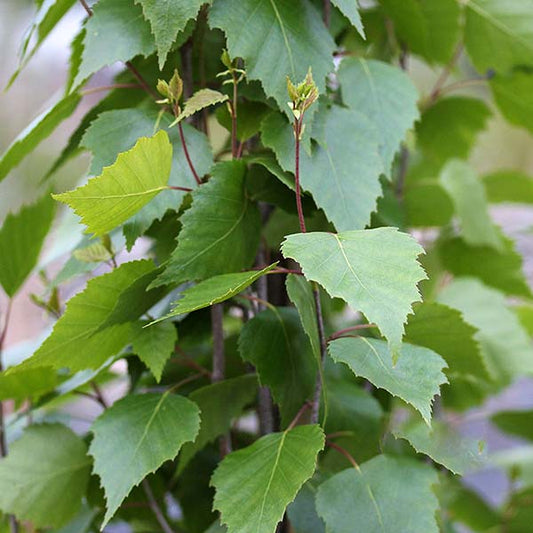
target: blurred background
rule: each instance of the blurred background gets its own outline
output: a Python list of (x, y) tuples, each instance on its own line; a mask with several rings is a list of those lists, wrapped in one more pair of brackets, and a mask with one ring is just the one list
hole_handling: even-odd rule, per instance
[[(3, 90), (12, 74), (18, 66), (20, 46), (34, 15), (34, 3), (29, 0), (0, 0), (0, 153), (4, 152), (14, 138), (41, 112), (57, 99), (64, 88), (68, 70), (69, 44), (79, 30), (85, 13), (80, 6), (75, 6), (51, 34), (7, 92)], [(23, 202), (28, 203), (48, 190), (62, 191), (73, 186), (83, 178), (89, 166), (89, 155), (83, 154), (71, 160), (43, 184), (42, 179), (67, 142), (70, 134), (86, 111), (106, 93), (98, 93), (87, 96), (72, 117), (64, 123), (9, 175), (0, 185), (0, 225), (8, 212), (17, 210)], [(497, 169), (515, 169), (533, 176), (533, 138), (523, 130), (511, 126), (502, 119), (492, 104), (493, 115), (485, 131), (480, 135), (470, 161), (480, 174)], [(511, 450), (519, 455), (526, 443), (503, 435), (488, 420), (497, 411), (533, 408), (533, 380), (521, 380), (481, 407), (458, 416), (455, 422), (463, 433), (485, 441), (490, 455)], [(29, 355), (47, 334), (51, 325), (45, 313), (31, 301), (30, 294), (39, 294), (42, 288), (39, 276), (34, 275), (14, 300), (11, 325), (7, 333), (5, 358), (10, 363)], [(517, 248), (524, 256), (527, 279), (533, 284), (533, 208), (504, 205), (492, 209), (493, 219), (517, 242)], [(77, 220), (64, 209), (44, 248), (40, 265), (56, 273), (68, 258), (66, 254), (81, 237)], [(491, 504), (500, 505), (508, 494), (510, 482), (504, 470), (495, 465), (468, 475), (465, 482)], [(441, 71), (433, 71), (415, 60), (410, 60), (409, 71), (423, 95), (427, 94)], [(89, 401), (69, 407), (63, 414), (85, 429), (84, 418), (90, 419), (92, 406)], [(89, 83), (94, 86), (106, 86), (120, 65), (103, 71)], [(485, 87), (464, 89), (464, 94), (484, 95)], [(64, 289), (70, 293), (61, 295), (65, 300), (83, 285), (79, 284)], [(6, 301), (5, 296), (0, 294), (0, 311), (3, 316)], [(106, 391), (111, 397), (121, 391)], [(533, 453), (529, 453), (531, 464), (533, 470)], [(132, 255), (139, 254), (139, 248), (133, 249)], [(459, 68), (468, 69), (468, 65), (462, 63)]]

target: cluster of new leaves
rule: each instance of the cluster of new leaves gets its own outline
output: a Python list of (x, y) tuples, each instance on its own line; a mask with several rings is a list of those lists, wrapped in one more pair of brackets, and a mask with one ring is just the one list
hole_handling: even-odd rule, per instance
[[(500, 458), (525, 484), (502, 509), (490, 508), (454, 476), (484, 465), (480, 444), (462, 438), (447, 421), (480, 404), (519, 377), (533, 374), (533, 297), (513, 242), (492, 222), (488, 206), (502, 202), (533, 203), (533, 180), (512, 169), (499, 169), (481, 178), (467, 161), (473, 146), (496, 108), (511, 123), (533, 132), (533, 0), (377, 0), (359, 8), (355, 0), (99, 0), (95, 2), (37, 1), (38, 10), (11, 83), (67, 11), (85, 8), (87, 18), (74, 41), (65, 96), (17, 136), (0, 159), (0, 181), (81, 104), (87, 79), (104, 67), (119, 62), (124, 66), (105, 97), (88, 110), (44, 179), (52, 189), (56, 171), (82, 151), (93, 154), (85, 185), (51, 195), (79, 215), (78, 238), (59, 271), (42, 272), (46, 292), (33, 298), (56, 322), (46, 339), (23, 361), (0, 368), (0, 401), (14, 400), (19, 412), (0, 418), (0, 531), (98, 531), (113, 523), (128, 522), (134, 531), (260, 533), (453, 532), (459, 523), (481, 532), (503, 524), (504, 531), (525, 532), (531, 523), (531, 456)], [(54, 221), (55, 203), (48, 191), (40, 200), (7, 217), (0, 230), (0, 285), (12, 300), (39, 262), (40, 251)], [(81, 394), (97, 402), (102, 410), (85, 433), (57, 418), (63, 404), (78, 402)], [(494, 421), (505, 432), (532, 440), (532, 412), (498, 414)], [(408, 67), (413, 57), (442, 72), (429, 94), (419, 93)], [(451, 95), (462, 84), (447, 81), (461, 59), (484, 90), (475, 96)], [(64, 303), (58, 289), (86, 279), (91, 277), (77, 294)], [(127, 389), (113, 405), (105, 397), (127, 378)], [(411, 234), (423, 235), (425, 250)], [(33, 421), (20, 435), (26, 417)]]

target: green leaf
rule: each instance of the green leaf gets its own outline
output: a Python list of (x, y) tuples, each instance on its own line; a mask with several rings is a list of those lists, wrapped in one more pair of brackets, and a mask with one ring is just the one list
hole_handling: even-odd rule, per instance
[(149, 22), (143, 17), (142, 8), (132, 0), (101, 0), (94, 6), (93, 16), (87, 19), (82, 61), (73, 85), (78, 86), (88, 77), (105, 66), (121, 61), (125, 62), (138, 55), (147, 57), (155, 51), (155, 45)]
[(353, 109), (364, 114), (376, 127), (381, 142), (380, 153), (382, 158), (384, 173), (389, 176), (394, 157), (406, 135), (407, 131), (412, 128), (419, 115), (417, 104), (418, 92), (408, 76), (400, 69), (379, 61), (350, 58), (342, 61), (338, 74), (344, 103)]
[(299, 316), (295, 309), (278, 307), (262, 311), (244, 325), (239, 338), (239, 348), (242, 358), (255, 366), (262, 386), (269, 386), (274, 400), (279, 406), (283, 425), (288, 425), (304, 403), (312, 398), (315, 384), (317, 366), (310, 349), (309, 342), (301, 327)]
[(507, 202), (528, 204), (533, 203), (533, 181), (529, 176), (518, 170), (500, 170), (487, 175), (483, 179), (489, 203), (503, 203)]
[(325, 440), (324, 434), (318, 425), (298, 426), (285, 432), (266, 435), (248, 447), (232, 453), (226, 456), (213, 475), (211, 483), (216, 489), (213, 507), (220, 511), (222, 523), (228, 525), (228, 533), (273, 533), (287, 506), (296, 496), (300, 488), (314, 474), (318, 453), (323, 449)]
[(343, 298), (354, 310), (363, 312), (369, 321), (376, 323), (382, 333), (388, 340), (394, 354), (400, 349), (404, 323), (411, 310), (411, 304), (421, 299), (416, 284), (425, 278), (425, 273), (415, 258), (424, 251), (413, 238), (392, 228), (380, 228), (371, 230), (349, 231), (337, 234), (319, 232), (289, 235), (282, 245), (283, 255), (299, 262), (307, 279), (320, 283), (331, 296)]
[(451, 160), (443, 169), (440, 176), (440, 182), (453, 201), (456, 213), (460, 223), (462, 236), (467, 243), (474, 246), (489, 246), (502, 251), (503, 242), (500, 233), (494, 225), (490, 217), (487, 200), (482, 181), (477, 176), (472, 168), (466, 163), (456, 160)]
[(444, 226), (450, 222), (454, 213), (454, 207), (451, 200), (448, 195), (436, 180), (418, 180), (413, 183), (408, 183), (404, 191), (404, 203), (408, 227), (417, 227)]
[(357, 30), (361, 37), (365, 38), (365, 34), (362, 21), (358, 9), (357, 0), (333, 0), (332, 3), (337, 6), (340, 11), (348, 18), (351, 23)]
[(456, 0), (380, 0), (387, 15), (394, 24), (394, 29), (400, 41), (409, 51), (422, 57), (430, 63), (446, 63), (450, 60), (459, 38), (461, 8)]
[(167, 183), (170, 172), (172, 156), (172, 148), (166, 132), (160, 131), (152, 137), (139, 139), (132, 149), (119, 155), (114, 165), (105, 168), (100, 176), (92, 179), (84, 186), (66, 193), (54, 195), (55, 199), (67, 204), (82, 218), (82, 222), (87, 225), (87, 232), (102, 235), (122, 224), (137, 212), (161, 191), (168, 188)]
[(111, 356), (116, 355), (130, 339), (131, 327), (129, 323), (120, 324), (99, 331), (100, 326), (104, 323), (113, 310), (120, 295), (138, 279), (155, 269), (153, 263), (147, 260), (126, 263), (109, 273), (90, 280), (83, 292), (77, 294), (68, 301), (65, 312), (56, 323), (52, 332), (32, 357), (28, 359), (22, 364), (22, 368), (33, 368), (43, 366), (50, 366), (57, 369), (67, 367), (73, 372), (81, 370), (98, 368)]
[(523, 411), (505, 411), (497, 413), (491, 417), (491, 422), (495, 424), (500, 430), (515, 436), (533, 441), (533, 410), (525, 410)]
[(467, 51), (477, 69), (482, 73), (490, 69), (503, 72), (511, 70), (516, 65), (533, 65), (533, 0), (468, 0), (466, 7), (465, 43)]
[(167, 393), (160, 394), (129, 395), (115, 403), (96, 419), (91, 428), (94, 436), (88, 452), (94, 457), (94, 471), (100, 478), (106, 499), (106, 513), (101, 528), (108, 523), (133, 487), (137, 485), (149, 474), (156, 471), (164, 462), (175, 458), (184, 443), (195, 439), (199, 429), (200, 422), (199, 409), (193, 402), (181, 396)]
[(162, 373), (166, 363), (174, 351), (178, 336), (177, 331), (173, 323), (161, 323), (147, 329), (141, 325), (132, 340), (132, 347), (135, 354), (143, 361), (153, 374), (158, 383), (161, 379)]
[(105, 262), (111, 260), (113, 256), (109, 249), (101, 242), (94, 242), (86, 247), (77, 249), (72, 253), (73, 257), (79, 261), (85, 263)]
[(456, 276), (468, 276), (477, 277), (487, 285), (500, 290), (508, 294), (530, 298), (532, 293), (523, 271), (523, 258), (515, 249), (515, 244), (512, 240), (502, 236), (503, 248), (499, 250), (486, 246), (476, 247), (468, 245), (463, 239), (453, 238), (440, 241), (438, 251), (442, 266)]
[(455, 474), (461, 475), (482, 467), (487, 462), (482, 443), (462, 436), (443, 422), (433, 421), (430, 427), (417, 416), (413, 416), (409, 420), (393, 425), (392, 432), (395, 437), (407, 440), (418, 453), (423, 453)]
[[(260, 131), (261, 121), (271, 112), (271, 108), (259, 102), (245, 100), (238, 103), (238, 116), (236, 134), (237, 139), (243, 142), (248, 140)], [(231, 133), (232, 122), (230, 113), (227, 106), (219, 106), (215, 114), (218, 122)], [(264, 154), (254, 154), (250, 157), (261, 159)]]
[(45, 195), (33, 205), (23, 206), (17, 214), (8, 214), (0, 228), (0, 284), (9, 297), (14, 296), (35, 267), (45, 238), (49, 231), (54, 218), (55, 208), (54, 203), (49, 196)]
[(435, 165), (439, 168), (452, 158), (466, 159), (471, 151), (479, 133), (485, 130), (492, 113), (486, 104), (478, 99), (463, 97), (452, 97), (439, 100), (422, 113), (421, 121), (416, 125), (417, 141), (425, 156)]
[(207, 279), (185, 290), (181, 294), (181, 298), (174, 303), (174, 308), (165, 316), (154, 322), (155, 323), (169, 318), (198, 310), (225, 301), (241, 292), (262, 276), (266, 274), (277, 265), (273, 264), (260, 271), (254, 271), (228, 274), (224, 274)]
[(385, 342), (377, 339), (347, 337), (334, 340), (329, 345), (329, 352), (334, 361), (345, 363), (357, 377), (363, 377), (371, 382), (377, 387), (387, 390), (390, 394), (399, 397), (419, 411), (425, 421), (429, 426), (431, 419), (431, 409), (434, 397), (439, 394), (439, 386), (448, 382), (441, 369), (446, 368), (446, 362), (437, 354), (429, 349), (403, 343), (398, 362), (394, 365), (392, 355)]
[(159, 67), (162, 70), (169, 52), (176, 39), (178, 33), (184, 30), (188, 21), (195, 18), (202, 4), (209, 3), (204, 0), (135, 0), (135, 4), (141, 4), (145, 18), (150, 22), (155, 41), (157, 47)]
[(41, 395), (54, 389), (58, 381), (56, 373), (53, 369), (46, 367), (14, 371), (8, 375), (0, 374), (0, 401), (11, 399), (17, 401), (23, 400), (29, 398), (37, 398)]
[(533, 374), (533, 360), (531, 356), (531, 342), (528, 335), (521, 325), (517, 317), (511, 310), (507, 308), (505, 296), (499, 291), (486, 287), (479, 281), (473, 278), (459, 278), (450, 283), (439, 295), (438, 300), (451, 307), (455, 307), (461, 311), (466, 321), (478, 329), (476, 338), (480, 343), (487, 367), (493, 379), (502, 385), (508, 383), (517, 376)]
[(225, 102), (229, 99), (227, 95), (211, 89), (207, 88), (198, 91), (186, 101), (180, 114), (176, 118), (175, 123), (182, 121), (183, 119), (191, 116), (201, 110), (214, 105)]
[(74, 111), (78, 105), (81, 98), (79, 94), (74, 93), (60, 101), (37, 117), (15, 138), (5, 152), (0, 158), (0, 182), (7, 176), (10, 171), (18, 166), (20, 162), (57, 128), (59, 124), (69, 117)]
[(3, 512), (14, 514), (18, 519), (31, 521), (35, 527), (60, 527), (74, 517), (79, 509), (89, 480), (91, 462), (84, 442), (69, 429), (59, 424), (34, 425), (25, 430), (24, 435), (11, 446), (9, 455), (0, 461), (0, 508)]
[(490, 85), (497, 105), (505, 118), (512, 124), (525, 128), (531, 133), (533, 133), (533, 75), (530, 71), (520, 70), (516, 70), (511, 74), (506, 76), (502, 75), (498, 75), (491, 79)]
[[(353, 533), (355, 523), (360, 531), (390, 533), (396, 532), (423, 533), (438, 533), (439, 529), (435, 519), (438, 502), (431, 489), (438, 481), (436, 472), (429, 466), (409, 459), (384, 455), (380, 455), (361, 465), (359, 469), (350, 468), (339, 473), (320, 485), (316, 499), (318, 512), (324, 518), (328, 530), (337, 533)], [(409, 479), (409, 490), (405, 490), (405, 481)]]
[(227, 0), (223, 2), (215, 2), (210, 10), (209, 19), (210, 26), (222, 29), (226, 34), (228, 50), (231, 57), (240, 57), (244, 59), (247, 78), (260, 81), (267, 96), (273, 96), (282, 110), (289, 112), (286, 77), (296, 81), (304, 79), (310, 66), (319, 91), (325, 91), (325, 78), (333, 69), (332, 55), (335, 48), (335, 43), (324, 25), (316, 8), (303, 0), (273, 0), (258, 2), (254, 0)]
[[(8, 89), (17, 78), (24, 67), (37, 51), (53, 29), (56, 27), (59, 22), (75, 3), (75, 0), (58, 0), (56, 1), (47, 1), (40, 4), (30, 27), (27, 31), (21, 47), (21, 54), (19, 66), (10, 79), (7, 86)], [(30, 50), (30, 43), (34, 42)]]
[[(82, 144), (94, 154), (90, 170), (92, 174), (100, 174), (103, 168), (112, 164), (119, 153), (130, 150), (141, 136), (152, 136), (159, 115), (156, 111), (140, 109), (123, 109), (103, 112), (90, 125), (83, 137)], [(124, 231), (127, 241), (128, 249), (132, 246), (136, 238), (147, 230), (154, 220), (161, 219), (169, 209), (177, 210), (186, 193), (180, 191), (174, 191), (156, 196), (125, 224)], [(199, 176), (203, 176), (209, 171), (213, 163), (213, 157), (207, 137), (187, 123), (183, 123), (182, 126), (189, 156)], [(196, 188), (197, 184), (187, 162), (177, 127), (167, 131), (173, 148), (172, 165), (168, 185), (189, 188)], [(166, 114), (161, 117), (160, 126), (168, 127), (174, 118), (170, 115)]]
[(253, 403), (257, 393), (257, 377), (253, 375), (245, 375), (212, 384), (194, 391), (189, 397), (201, 410), (201, 423), (200, 430), (194, 442), (185, 444), (180, 453), (180, 460), (178, 473), (182, 471), (196, 453), (200, 451), (208, 443), (213, 441), (218, 437), (226, 433), (231, 427), (233, 420), (241, 415), (245, 407)]
[(156, 280), (155, 286), (170, 282), (175, 283), (206, 278), (221, 274), (236, 272), (252, 265), (259, 239), (260, 218), (257, 207), (247, 198), (244, 185), (245, 167), (240, 160), (218, 163), (213, 169), (211, 179), (192, 193), (193, 200), (192, 205), (181, 217), (183, 227), (179, 235), (178, 243), (163, 274)]
[(314, 478), (306, 483), (300, 490), (295, 500), (287, 507), (287, 514), (293, 533), (325, 533), (325, 526), (322, 520), (318, 515), (316, 510), (315, 499), (317, 489), (318, 481)]

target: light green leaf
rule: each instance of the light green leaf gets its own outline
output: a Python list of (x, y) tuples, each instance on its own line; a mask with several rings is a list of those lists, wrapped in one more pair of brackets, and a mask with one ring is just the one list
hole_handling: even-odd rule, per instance
[(260, 219), (257, 207), (247, 198), (244, 185), (245, 166), (240, 160), (218, 163), (213, 169), (211, 179), (192, 193), (193, 200), (192, 205), (181, 217), (183, 227), (179, 235), (177, 247), (172, 254), (166, 269), (153, 285), (159, 285), (171, 282), (175, 283), (206, 278), (221, 274), (236, 272), (249, 267), (253, 262), (259, 239)]
[(377, 339), (347, 337), (334, 340), (329, 345), (329, 352), (335, 362), (343, 362), (351, 369), (356, 376), (363, 377), (373, 383), (376, 387), (384, 389), (415, 407), (421, 414), (428, 426), (431, 420), (431, 410), (434, 397), (439, 394), (439, 386), (448, 382), (441, 369), (446, 368), (446, 362), (437, 354), (429, 349), (403, 343), (398, 361), (394, 366), (392, 355), (385, 342)]
[(476, 68), (482, 73), (489, 69), (494, 69), (500, 72), (510, 71), (516, 65), (533, 65), (533, 0), (468, 0), (466, 4), (466, 16), (465, 39), (466, 48)]
[[(324, 518), (328, 530), (337, 533), (353, 533), (355, 523), (359, 531), (389, 533), (401, 532), (418, 533), (438, 533), (439, 529), (435, 517), (439, 502), (432, 491), (432, 486), (438, 483), (437, 473), (430, 466), (405, 458), (380, 455), (361, 465), (360, 469), (349, 468), (333, 476), (319, 487), (316, 500), (319, 514)], [(409, 479), (409, 490), (405, 490), (405, 481)]]
[(227, 95), (211, 89), (206, 88), (198, 91), (189, 98), (184, 104), (183, 109), (174, 122), (175, 123), (182, 121), (183, 119), (191, 116), (203, 109), (217, 104), (225, 102), (229, 99)]
[(267, 95), (274, 97), (281, 109), (289, 113), (286, 79), (288, 75), (294, 82), (304, 79), (310, 66), (319, 91), (325, 91), (325, 76), (333, 70), (332, 54), (335, 48), (335, 43), (323, 23), (320, 15), (314, 6), (302, 0), (273, 0), (257, 2), (256, 0), (227, 0), (223, 2), (215, 2), (210, 10), (209, 19), (210, 26), (222, 29), (225, 33), (230, 57), (243, 57), (248, 79), (260, 81)]
[(380, 152), (383, 163), (383, 172), (389, 177), (394, 157), (406, 135), (407, 131), (412, 128), (419, 115), (417, 104), (418, 92), (408, 76), (398, 68), (379, 61), (351, 58), (342, 61), (338, 74), (344, 103), (356, 111), (361, 112), (376, 126), (380, 140)]
[(112, 255), (108, 248), (101, 242), (94, 242), (87, 247), (75, 249), (72, 254), (74, 258), (83, 263), (95, 263), (108, 261), (112, 259)]
[(451, 160), (443, 169), (440, 176), (440, 182), (453, 201), (456, 213), (461, 225), (462, 236), (467, 243), (474, 246), (489, 246), (501, 251), (503, 244), (500, 233), (494, 225), (490, 217), (486, 196), (482, 181), (478, 178), (473, 169), (465, 163), (457, 160)]
[(85, 493), (89, 478), (91, 461), (87, 454), (86, 444), (69, 429), (59, 424), (34, 425), (25, 430), (24, 435), (11, 446), (9, 455), (0, 461), (0, 509), (6, 513), (12, 513), (20, 520), (28, 520), (38, 527), (61, 527), (75, 516), (81, 505), (81, 500)]
[(138, 211), (160, 192), (168, 187), (167, 183), (170, 172), (172, 156), (172, 147), (165, 131), (160, 131), (152, 137), (139, 139), (132, 149), (119, 155), (114, 165), (105, 168), (100, 176), (92, 179), (84, 186), (70, 192), (54, 195), (55, 199), (67, 204), (82, 218), (82, 222), (87, 225), (87, 232), (102, 235), (122, 224)]
[(533, 203), (533, 180), (529, 176), (518, 170), (500, 170), (487, 175), (482, 179), (485, 187), (488, 200), (491, 203), (502, 203), (507, 202), (528, 204)]
[(531, 133), (533, 133), (533, 74), (525, 70), (515, 70), (512, 74), (506, 75), (498, 75), (491, 79), (490, 85), (497, 105), (505, 118), (512, 124), (525, 128)]
[(448, 270), (456, 276), (466, 276), (477, 277), (487, 285), (500, 290), (508, 294), (530, 298), (532, 294), (531, 289), (523, 271), (523, 258), (516, 250), (514, 241), (502, 235), (502, 247), (499, 251), (487, 246), (470, 246), (462, 239), (456, 237), (439, 241), (438, 252), (443, 267)]
[(212, 277), (200, 282), (196, 285), (185, 290), (181, 294), (181, 298), (174, 303), (174, 307), (170, 313), (154, 322), (155, 323), (169, 318), (201, 309), (224, 301), (240, 293), (262, 276), (266, 274), (277, 265), (273, 264), (260, 271), (255, 271), (227, 274)]
[(461, 8), (456, 0), (380, 0), (387, 15), (394, 24), (394, 29), (401, 43), (411, 52), (421, 56), (430, 63), (446, 63), (450, 60), (459, 38)]
[(454, 207), (448, 195), (436, 180), (418, 181), (418, 180), (413, 183), (408, 183), (405, 188), (403, 201), (406, 213), (406, 225), (409, 227), (419, 227), (444, 226), (450, 222), (454, 213)]
[(515, 436), (533, 441), (533, 410), (525, 410), (521, 411), (503, 411), (496, 414), (491, 417), (491, 422), (495, 424), (500, 430)]
[(502, 385), (507, 384), (517, 376), (533, 374), (533, 368), (532, 345), (528, 335), (521, 325), (517, 317), (506, 305), (505, 296), (499, 291), (486, 287), (479, 281), (473, 278), (460, 278), (447, 285), (438, 298), (442, 303), (460, 310), (466, 321), (478, 329), (476, 338), (480, 343), (487, 367), (493, 379)]
[(483, 443), (462, 436), (444, 423), (439, 421), (433, 421), (430, 427), (416, 415), (403, 422), (395, 422), (391, 430), (395, 437), (407, 440), (418, 453), (423, 453), (455, 474), (461, 475), (482, 467), (486, 461), (486, 456), (484, 452)]
[(0, 372), (0, 401), (11, 399), (17, 401), (23, 400), (29, 398), (37, 398), (41, 395), (54, 389), (58, 381), (58, 378), (55, 371), (48, 367), (40, 367), (42, 368), (28, 369), (15, 371), (7, 375)]
[(93, 16), (87, 19), (82, 62), (73, 85), (78, 86), (88, 77), (105, 66), (110, 65), (118, 61), (127, 61), (138, 55), (147, 56), (155, 52), (155, 45), (149, 22), (143, 17), (142, 8), (132, 0), (100, 0), (94, 7)]
[(133, 487), (137, 485), (149, 474), (156, 471), (164, 462), (175, 458), (184, 443), (195, 439), (199, 429), (200, 422), (199, 409), (193, 402), (181, 396), (167, 393), (161, 394), (129, 395), (115, 403), (94, 422), (91, 429), (94, 435), (89, 450), (94, 459), (94, 471), (100, 478), (107, 502), (105, 515), (102, 528), (108, 523)]
[(244, 325), (239, 338), (239, 350), (243, 359), (253, 364), (257, 371), (261, 384), (270, 388), (274, 401), (279, 405), (283, 426), (287, 426), (305, 402), (311, 399), (314, 391), (317, 366), (310, 349), (309, 341), (301, 327), (299, 316), (295, 309), (279, 307), (262, 311)]
[(54, 217), (55, 208), (54, 203), (49, 196), (45, 195), (33, 205), (23, 206), (17, 214), (8, 214), (0, 228), (0, 284), (9, 297), (14, 296), (35, 267), (45, 238), (49, 231)]
[(333, 0), (333, 4), (337, 6), (340, 11), (348, 18), (351, 23), (357, 30), (361, 37), (365, 38), (365, 34), (362, 21), (358, 9), (357, 0)]
[(50, 366), (57, 369), (68, 367), (73, 373), (80, 370), (99, 368), (109, 357), (118, 353), (129, 340), (132, 326), (128, 323), (113, 326), (99, 331), (100, 326), (104, 323), (113, 310), (120, 295), (132, 285), (135, 281), (154, 269), (153, 262), (146, 260), (126, 263), (109, 273), (90, 280), (83, 292), (77, 294), (68, 301), (65, 312), (55, 325), (53, 331), (31, 358), (27, 359), (22, 365), (23, 368), (33, 368), (43, 366)]
[(299, 262), (307, 279), (320, 283), (331, 296), (343, 298), (354, 310), (363, 312), (369, 321), (376, 323), (382, 333), (388, 340), (394, 354), (400, 349), (404, 323), (411, 310), (411, 304), (421, 299), (416, 284), (425, 278), (425, 273), (416, 259), (424, 250), (409, 235), (398, 232), (395, 228), (381, 228), (372, 230), (350, 231), (337, 234), (321, 232), (289, 235), (282, 245), (283, 255)]
[(161, 323), (149, 328), (144, 327), (140, 324), (137, 332), (132, 341), (133, 352), (143, 361), (153, 374), (158, 383), (161, 379), (162, 373), (166, 363), (174, 351), (178, 336), (174, 324), (170, 323)]
[(180, 453), (179, 471), (182, 471), (196, 453), (202, 449), (206, 444), (213, 441), (218, 437), (224, 434), (229, 430), (234, 419), (241, 415), (244, 408), (253, 403), (257, 392), (257, 378), (254, 374), (241, 376), (212, 384), (194, 391), (189, 397), (201, 410), (201, 423), (200, 430), (194, 442), (185, 444)]
[(296, 496), (301, 487), (314, 473), (318, 454), (324, 447), (325, 437), (319, 426), (315, 425), (299, 426), (285, 432), (266, 435), (248, 447), (232, 453), (226, 456), (213, 475), (211, 482), (216, 491), (213, 507), (221, 512), (221, 521), (228, 526), (228, 533), (273, 533), (287, 506)]
[(416, 125), (417, 141), (424, 154), (438, 169), (452, 158), (466, 159), (470, 152), (480, 132), (486, 128), (488, 120), (491, 116), (491, 111), (485, 103), (478, 99), (463, 97), (453, 97), (439, 100), (422, 113), (421, 121)]
[(60, 101), (37, 117), (15, 138), (5, 152), (0, 158), (0, 182), (6, 177), (11, 170), (17, 167), (20, 162), (57, 128), (59, 124), (69, 117), (74, 111), (79, 103), (81, 98), (79, 94), (74, 93)]
[(157, 47), (159, 66), (160, 70), (162, 70), (169, 52), (176, 39), (178, 33), (184, 30), (186, 25), (189, 20), (195, 18), (202, 4), (209, 3), (205, 0), (135, 0), (135, 4), (141, 4), (145, 18), (150, 22), (155, 41)]

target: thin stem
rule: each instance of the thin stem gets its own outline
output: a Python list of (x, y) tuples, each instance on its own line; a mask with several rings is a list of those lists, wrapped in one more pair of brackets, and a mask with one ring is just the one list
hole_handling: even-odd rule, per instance
[(153, 492), (149, 483), (147, 479), (144, 479), (142, 483), (143, 488), (146, 495), (148, 499), (149, 505), (153, 513), (162, 529), (166, 533), (174, 533), (173, 529), (171, 528), (166, 519), (154, 496)]
[(309, 402), (305, 402), (301, 408), (299, 410), (290, 424), (287, 428), (287, 432), (291, 430), (295, 427), (302, 416), (310, 407), (311, 409), (311, 405)]
[(201, 180), (197, 173), (195, 168), (190, 157), (185, 138), (181, 122), (178, 122), (178, 128), (181, 142), (186, 159), (189, 167), (192, 173), (197, 184), (199, 185), (201, 184)]
[(91, 381), (90, 384), (95, 394), (95, 396), (97, 400), (104, 409), (107, 409), (109, 406), (103, 395), (101, 390), (95, 381)]
[(91, 9), (87, 3), (86, 0), (80, 0), (81, 5), (82, 5), (90, 18), (92, 15), (93, 14)]
[(463, 49), (463, 44), (459, 43), (450, 61), (443, 70), (441, 74), (437, 80), (431, 92), (428, 100), (430, 105), (434, 103), (438, 98), (445, 83), (451, 74), (452, 71), (460, 57), (462, 53)]
[(144, 89), (140, 84), (130, 83), (125, 83), (121, 84), (113, 84), (109, 85), (90, 88), (80, 92), (84, 96), (100, 92), (112, 90), (117, 89)]
[(326, 440), (326, 445), (342, 454), (351, 464), (357, 471), (361, 471), (358, 464), (350, 453), (346, 450), (340, 446), (334, 443), (329, 440)]
[(317, 284), (313, 282), (313, 294), (315, 302), (315, 310), (319, 336), (321, 355), (319, 371), (316, 381), (312, 407), (311, 423), (318, 423), (320, 408), (320, 401), (324, 385), (323, 380), (323, 373), (322, 369), (327, 355), (327, 343), (325, 335), (319, 288)]
[(340, 330), (335, 332), (328, 338), (328, 342), (336, 339), (341, 337), (347, 333), (354, 331), (365, 329), (375, 328), (378, 327), (374, 324), (372, 323), (370, 324), (361, 324), (346, 328)]
[(301, 232), (306, 234), (306, 228), (302, 204), (300, 184), (300, 141), (302, 126), (302, 117), (296, 121), (294, 126), (295, 138), (295, 176), (296, 200), (299, 223)]
[(410, 155), (409, 149), (404, 145), (402, 145), (400, 156), (400, 162), (397, 181), (396, 182), (395, 192), (398, 200), (403, 201), (405, 185), (405, 181), (409, 165), (409, 161)]
[(237, 79), (234, 72), (232, 70), (233, 88), (233, 96), (232, 101), (229, 107), (230, 109), (232, 125), (231, 137), (232, 155), (233, 158), (239, 158), (238, 153), (239, 151), (237, 145), (237, 107), (238, 103), (237, 100), (238, 96), (237, 91)]
[(323, 19), (324, 23), (328, 29), (330, 27), (331, 11), (331, 0), (323, 0)]
[(193, 189), (185, 187), (177, 186), (168, 186), (168, 189), (181, 191), (188, 192), (192, 192), (193, 190)]
[[(176, 345), (175, 352), (179, 354), (183, 360), (183, 364), (198, 371), (211, 380), (212, 373), (210, 371), (199, 364), (193, 359), (187, 355), (179, 345)], [(171, 359), (171, 361), (177, 361), (181, 362), (180, 359)]]
[(488, 77), (479, 78), (466, 80), (465, 80), (452, 83), (442, 88), (439, 94), (441, 96), (460, 89), (476, 86), (484, 85), (488, 81)]

